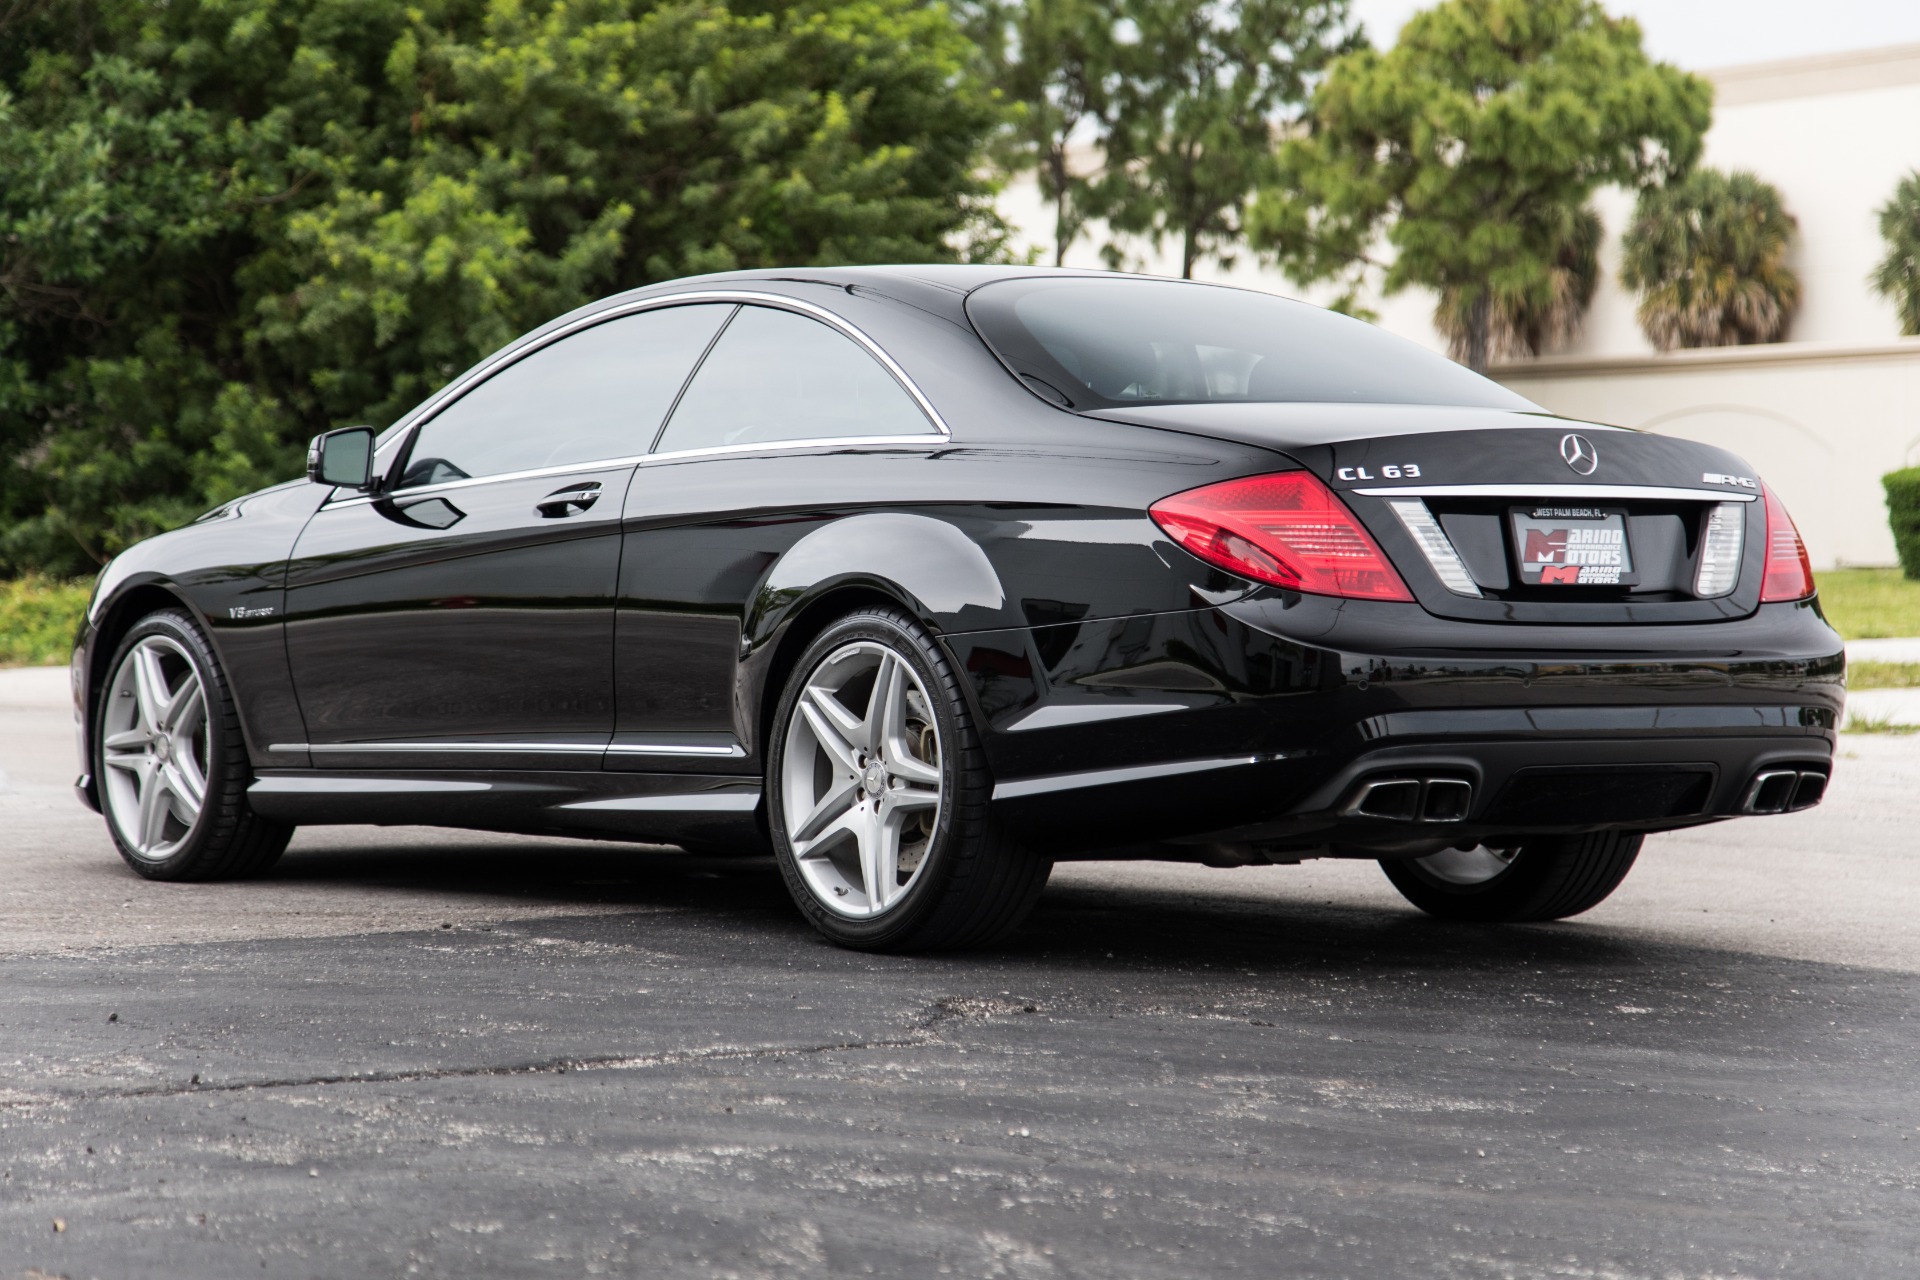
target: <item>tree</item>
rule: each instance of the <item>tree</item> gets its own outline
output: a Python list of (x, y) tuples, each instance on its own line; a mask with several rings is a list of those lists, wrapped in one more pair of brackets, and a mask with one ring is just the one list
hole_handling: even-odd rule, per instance
[(1914, 171), (1900, 181), (1890, 201), (1879, 210), (1879, 227), (1888, 252), (1869, 279), (1877, 293), (1895, 302), (1903, 335), (1920, 334), (1920, 171)]
[(1657, 348), (1724, 346), (1778, 341), (1784, 334), (1800, 299), (1799, 281), (1785, 263), (1796, 225), (1775, 188), (1750, 173), (1698, 169), (1677, 182), (1643, 191), (1623, 240), (1622, 282), (1641, 294), (1638, 316), (1642, 329)]
[[(1210, 256), (1229, 263), (1243, 235), (1242, 216), (1248, 196), (1270, 172), (1275, 133), (1288, 127), (1307, 97), (1310, 84), (1331, 60), (1357, 45), (1360, 36), (1347, 25), (1348, 0), (1114, 0), (1125, 38), (1114, 49), (1115, 78), (1105, 117), (1105, 167), (1095, 190), (1095, 206), (1115, 231), (1146, 236), (1156, 247), (1170, 237), (1180, 243), (1182, 276), (1190, 278), (1198, 261)], [(1108, 245), (1109, 262), (1118, 266), (1119, 249)]]
[[(1594, 0), (1448, 0), (1411, 18), (1391, 51), (1360, 50), (1337, 61), (1315, 93), (1305, 133), (1281, 147), (1277, 176), (1259, 196), (1249, 223), (1252, 240), (1299, 280), (1356, 279), (1368, 266), (1384, 266), (1382, 285), (1389, 294), (1416, 284), (1439, 292), (1444, 309), (1464, 317), (1466, 363), (1483, 370), (1489, 360), (1496, 315), (1544, 314), (1564, 288), (1556, 273), (1568, 248), (1564, 233), (1600, 185), (1645, 186), (1692, 167), (1711, 114), (1708, 82), (1646, 58), (1637, 23), (1610, 18)], [(1393, 254), (1383, 265), (1372, 256), (1383, 237)]]
[(682, 274), (737, 267), (970, 257), (999, 253), (1004, 239), (979, 162), (1003, 115), (966, 39), (943, 10), (911, 0), (419, 0), (180, 0), (166, 5), (73, 0), (0, 9), (0, 199), (0, 573), (34, 567), (72, 573), (236, 493), (297, 472), (300, 443), (333, 424), (390, 421), (459, 370), (529, 326), (596, 296)]
[[(1550, 222), (1528, 238), (1556, 247), (1547, 269), (1547, 287), (1542, 295), (1526, 294), (1494, 299), (1489, 309), (1486, 348), (1488, 362), (1532, 358), (1567, 344), (1577, 334), (1600, 277), (1598, 252), (1605, 228), (1591, 208), (1570, 209), (1545, 205), (1538, 214)], [(1449, 339), (1449, 356), (1464, 363), (1469, 361), (1473, 304), (1456, 289), (1442, 292), (1435, 310), (1435, 326)]]
[(1087, 222), (1091, 174), (1074, 172), (1069, 147), (1096, 132), (1106, 102), (1114, 22), (1109, 0), (982, 0), (959, 10), (992, 69), (998, 89), (1019, 110), (1000, 149), (1002, 162), (1011, 170), (1034, 169), (1041, 194), (1052, 204), (1054, 215), (1054, 264), (1059, 265)]

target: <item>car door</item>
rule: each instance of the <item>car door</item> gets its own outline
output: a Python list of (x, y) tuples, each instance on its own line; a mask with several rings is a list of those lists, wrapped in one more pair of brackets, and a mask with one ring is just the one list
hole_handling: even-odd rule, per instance
[(745, 305), (735, 314), (711, 346), (629, 489), (616, 629), (617, 720), (608, 768), (646, 771), (664, 766), (719, 771), (746, 768), (752, 715), (733, 699), (744, 617), (770, 565), (800, 538), (864, 495), (906, 491), (887, 479), (945, 439), (901, 381), (857, 337), (816, 315), (765, 305)]
[(294, 549), (287, 591), (288, 651), (313, 765), (360, 768), (598, 768), (613, 728), (613, 598), (620, 554), (620, 512), (636, 456), (645, 452), (698, 359), (734, 308), (726, 304), (696, 304), (626, 314), (567, 333), (500, 367), (411, 431), (389, 490), (371, 498), (341, 491), (315, 515)]

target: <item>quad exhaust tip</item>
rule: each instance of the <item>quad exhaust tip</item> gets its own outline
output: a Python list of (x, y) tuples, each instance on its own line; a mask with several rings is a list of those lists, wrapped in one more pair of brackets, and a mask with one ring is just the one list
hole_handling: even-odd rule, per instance
[(1817, 805), (1822, 799), (1829, 780), (1827, 773), (1822, 771), (1791, 769), (1771, 769), (1758, 772), (1747, 788), (1740, 811), (1745, 814), (1766, 815), (1800, 811)]
[(1439, 823), (1463, 821), (1469, 814), (1473, 798), (1473, 785), (1467, 780), (1455, 777), (1393, 777), (1364, 781), (1356, 787), (1340, 811), (1342, 816), (1402, 822)]

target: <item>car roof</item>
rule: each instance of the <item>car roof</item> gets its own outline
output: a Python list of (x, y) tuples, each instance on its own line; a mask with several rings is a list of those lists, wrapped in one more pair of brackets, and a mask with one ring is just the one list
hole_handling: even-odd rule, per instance
[(1047, 278), (1105, 279), (1186, 284), (1199, 288), (1231, 288), (1247, 291), (1244, 287), (1127, 272), (1050, 266), (922, 263), (819, 267), (758, 268), (682, 277), (643, 286), (594, 301), (555, 322), (564, 322), (583, 315), (664, 294), (772, 286), (777, 293), (780, 286), (813, 285), (883, 296), (924, 310), (967, 327), (963, 304), (970, 293), (985, 286), (1008, 280)]
[(962, 294), (1000, 280), (1046, 276), (1105, 277), (1139, 279), (1138, 275), (1098, 270), (1038, 266), (925, 263), (739, 270), (684, 278), (666, 283), (678, 286), (782, 281), (827, 283), (840, 286), (862, 284), (875, 285), (887, 282), (910, 282), (929, 285)]

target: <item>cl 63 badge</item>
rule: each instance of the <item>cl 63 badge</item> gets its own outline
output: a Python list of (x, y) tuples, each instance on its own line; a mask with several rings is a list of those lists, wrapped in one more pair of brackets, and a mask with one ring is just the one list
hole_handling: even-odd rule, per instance
[(1419, 478), (1423, 472), (1418, 464), (1387, 464), (1380, 467), (1380, 475), (1376, 477), (1365, 466), (1339, 467), (1335, 472), (1337, 480), (1350, 482), (1383, 479)]

